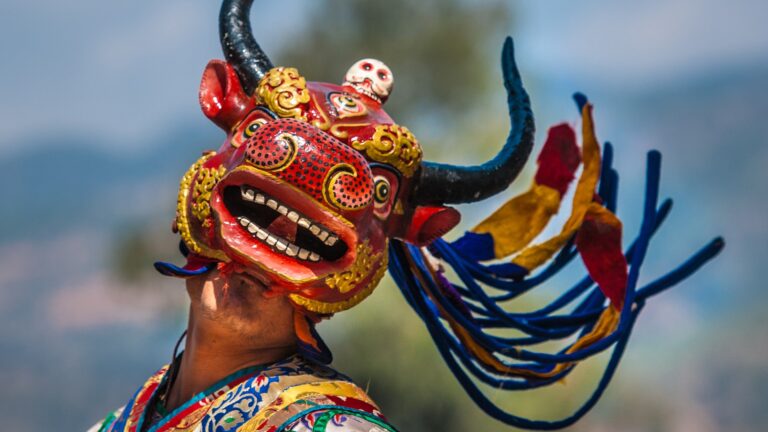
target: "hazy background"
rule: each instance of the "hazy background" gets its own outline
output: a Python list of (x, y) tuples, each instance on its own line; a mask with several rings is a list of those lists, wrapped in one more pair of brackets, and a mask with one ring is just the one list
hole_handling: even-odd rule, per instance
[[(655, 147), (664, 153), (662, 195), (676, 198), (676, 207), (652, 246), (646, 267), (647, 280), (665, 271), (719, 233), (727, 239), (726, 253), (685, 283), (651, 302), (641, 318), (616, 378), (596, 408), (573, 431), (768, 431), (768, 332), (763, 310), (768, 299), (762, 276), (768, 262), (768, 121), (768, 8), (762, 0), (533, 1), (451, 0), (325, 1), (293, 0), (264, 7), (253, 22), (257, 36), (276, 64), (296, 66), (311, 80), (340, 82), (349, 64), (368, 55), (386, 61), (394, 71), (397, 85), (387, 107), (396, 120), (414, 130), (430, 160), (472, 163), (491, 155), (502, 143), (508, 128), (498, 58), (504, 35), (515, 36), (518, 61), (534, 105), (540, 140), (550, 124), (578, 119), (569, 95), (579, 89), (594, 100), (598, 135), (616, 144), (616, 165), (622, 176), (619, 210), (629, 236), (638, 228), (645, 152)], [(3, 431), (83, 430), (109, 411), (123, 404), (146, 377), (170, 358), (173, 344), (186, 323), (183, 283), (151, 273), (151, 261), (164, 258), (179, 262), (170, 228), (178, 179), (203, 149), (217, 148), (224, 136), (198, 112), (197, 86), (206, 61), (221, 57), (217, 33), (217, 0), (39, 1), (6, 0), (0, 3), (0, 378), (0, 417)], [(388, 278), (371, 299), (319, 327), (336, 354), (337, 366), (368, 387), (389, 418), (404, 431), (504, 431), (470, 402), (441, 361), (422, 326)], [(544, 418), (562, 416), (579, 404), (601, 365), (598, 359), (555, 388), (498, 399), (518, 412)], [(466, 228), (513, 194), (463, 209)], [(515, 184), (518, 191), (530, 182), (531, 169)], [(578, 262), (567, 276), (581, 271)]]

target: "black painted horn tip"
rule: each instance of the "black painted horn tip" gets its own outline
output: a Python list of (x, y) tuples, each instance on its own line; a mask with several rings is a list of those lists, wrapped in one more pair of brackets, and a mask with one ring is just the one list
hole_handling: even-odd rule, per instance
[(515, 58), (514, 42), (511, 36), (507, 36), (504, 42), (501, 57), (503, 75), (505, 82), (511, 82), (516, 81), (520, 78), (518, 69)]
[(508, 36), (505, 37), (505, 42), (504, 40), (503, 48), (504, 52), (510, 51), (514, 51), (514, 41), (512, 37), (508, 35)]

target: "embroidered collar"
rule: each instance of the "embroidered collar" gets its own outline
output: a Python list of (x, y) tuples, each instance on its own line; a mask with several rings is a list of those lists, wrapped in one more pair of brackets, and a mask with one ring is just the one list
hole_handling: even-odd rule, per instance
[[(190, 420), (197, 421), (205, 415), (215, 401), (221, 396), (251, 378), (270, 369), (279, 367), (297, 360), (296, 355), (271, 364), (247, 367), (231, 374), (217, 382), (205, 390), (195, 395), (184, 404), (170, 412), (155, 424), (148, 428), (146, 432), (164, 432), (174, 429), (182, 423), (187, 424)], [(137, 392), (128, 404), (120, 417), (109, 430), (113, 432), (138, 432), (142, 431), (146, 422), (150, 420), (147, 416), (147, 407), (156, 402), (160, 392), (167, 383), (169, 366), (166, 365), (149, 378)]]

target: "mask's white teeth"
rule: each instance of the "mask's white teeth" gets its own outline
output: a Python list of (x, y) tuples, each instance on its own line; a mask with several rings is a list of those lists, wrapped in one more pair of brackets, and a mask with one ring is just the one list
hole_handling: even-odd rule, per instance
[[(252, 188), (241, 186), (241, 198), (245, 201), (250, 201), (270, 208), (287, 217), (290, 221), (307, 230), (327, 246), (334, 246), (339, 240), (338, 236), (317, 225), (297, 212)], [(291, 257), (306, 261), (319, 262), (322, 258), (318, 253), (310, 251), (280, 237), (273, 235), (265, 228), (260, 227), (244, 216), (238, 216), (236, 219), (240, 225), (252, 235), (267, 244), (276, 251)]]
[(258, 238), (263, 240), (267, 235), (266, 231), (261, 228), (255, 224), (250, 222), (245, 218), (241, 216), (240, 220), (240, 224), (246, 228), (250, 233), (257, 236)]
[(300, 218), (297, 223), (297, 225), (308, 230), (311, 225), (311, 221), (305, 218)]
[(254, 191), (251, 189), (242, 188), (241, 191), (241, 197), (246, 200), (251, 201), (254, 199), (254, 195), (255, 195)]
[[(297, 257), (302, 260), (314, 262), (318, 262), (322, 259), (319, 254), (300, 247), (283, 239), (272, 235), (264, 229), (249, 221), (246, 217), (241, 216), (236, 219), (250, 233), (255, 236), (260, 240), (265, 241), (268, 245), (273, 247), (276, 251), (281, 252), (290, 257)], [(328, 232), (322, 232), (328, 237), (325, 241), (325, 245), (332, 246), (338, 241), (338, 237), (334, 236), (328, 236)]]

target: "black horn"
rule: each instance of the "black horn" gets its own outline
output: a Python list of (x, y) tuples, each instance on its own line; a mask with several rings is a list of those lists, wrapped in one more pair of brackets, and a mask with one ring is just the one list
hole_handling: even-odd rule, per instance
[(508, 37), (505, 41), (502, 53), (502, 66), (505, 86), (507, 90), (511, 130), (505, 145), (495, 157), (482, 165), (472, 166), (457, 166), (428, 162), (423, 162), (419, 177), (413, 192), (412, 199), (414, 203), (426, 205), (456, 204), (474, 202), (490, 197), (506, 189), (524, 167), (533, 146), (535, 125), (528, 95), (524, 89), (514, 58), (513, 40)]
[(248, 94), (252, 94), (261, 79), (274, 66), (254, 38), (251, 28), (249, 14), (253, 0), (224, 0), (220, 11), (219, 24), (220, 40), (226, 60), (234, 67), (237, 72), (243, 87)]

